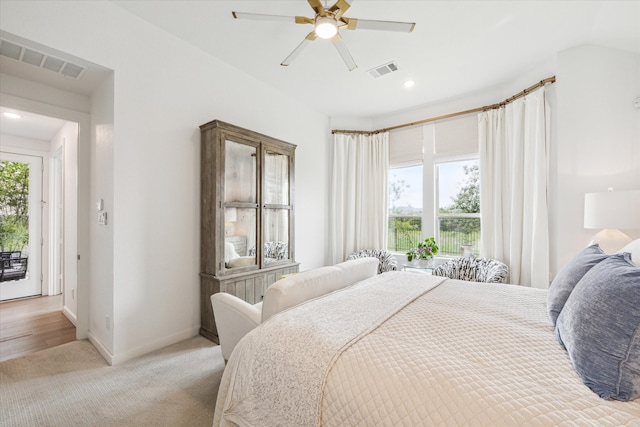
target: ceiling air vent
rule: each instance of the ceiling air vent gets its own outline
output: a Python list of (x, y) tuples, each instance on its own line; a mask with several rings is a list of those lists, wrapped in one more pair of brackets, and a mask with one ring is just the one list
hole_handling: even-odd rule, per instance
[(85, 67), (48, 55), (0, 38), (0, 56), (4, 56), (28, 64), (60, 74), (64, 76), (76, 79), (80, 79), (86, 70)]
[(389, 62), (389, 63), (379, 66), (375, 67), (371, 69), (367, 72), (375, 78), (377, 78), (393, 72), (398, 70), (398, 69), (397, 65), (393, 62)]

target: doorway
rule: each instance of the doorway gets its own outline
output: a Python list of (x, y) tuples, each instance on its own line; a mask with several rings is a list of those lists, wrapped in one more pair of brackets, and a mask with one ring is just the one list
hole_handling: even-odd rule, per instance
[(1, 190), (0, 205), (0, 301), (29, 297), (42, 294), (43, 279), (42, 272), (42, 215), (43, 157), (37, 156), (11, 153), (0, 150), (0, 186)]
[[(43, 253), (43, 271), (45, 284), (49, 284), (48, 277), (58, 277), (61, 284), (64, 315), (76, 325), (76, 339), (95, 339), (95, 335), (90, 333), (90, 294), (100, 307), (102, 294), (90, 292), (93, 286), (90, 266), (92, 205), (90, 201), (92, 180), (91, 149), (96, 125), (92, 121), (93, 116), (100, 123), (113, 123), (114, 87), (114, 71), (99, 65), (48, 46), (4, 31), (0, 31), (0, 43), (10, 45), (20, 52), (19, 59), (0, 55), (0, 65), (3, 85), (0, 89), (2, 100), (1, 109), (14, 109), (74, 123), (75, 129), (74, 144), (63, 150), (63, 181), (64, 207), (60, 231), (63, 235), (63, 258), (59, 263), (50, 256), (51, 234), (47, 227), (53, 226), (51, 215), (51, 204), (46, 205), (43, 214), (43, 234), (45, 241)], [(84, 69), (83, 73), (75, 79), (22, 60), (24, 53), (36, 51), (66, 63), (74, 64)], [(45, 158), (45, 181), (49, 176), (48, 169), (54, 167), (50, 162), (55, 152), (55, 147), (48, 147)], [(0, 123), (0, 137), (5, 134), (18, 135), (9, 132), (5, 123)], [(67, 203), (66, 194), (74, 194), (73, 203)], [(25, 137), (49, 141), (49, 138), (39, 138), (32, 135), (21, 135)], [(50, 184), (45, 182), (44, 193), (50, 192)], [(52, 261), (59, 270), (52, 275)], [(71, 289), (67, 289), (66, 284), (72, 282), (76, 285)], [(109, 244), (112, 240), (112, 235), (104, 238)], [(50, 291), (49, 286), (44, 286), (43, 293)], [(111, 340), (107, 336), (108, 347), (112, 347)], [(0, 113), (0, 122), (4, 119)], [(5, 148), (4, 140), (0, 144)]]
[[(15, 163), (29, 164), (21, 166), (29, 180), (29, 198), (34, 188), (39, 189), (39, 194), (33, 193), (33, 201), (29, 209), (29, 224), (33, 220), (39, 227), (39, 236), (29, 235), (28, 242), (19, 254), (28, 259), (28, 272), (23, 282), (33, 279), (36, 284), (28, 290), (17, 294), (5, 292), (10, 281), (0, 282), (0, 342), (2, 347), (0, 358), (4, 360), (58, 345), (77, 339), (85, 339), (87, 333), (86, 306), (78, 303), (78, 243), (79, 239), (78, 208), (80, 126), (81, 122), (88, 130), (88, 116), (35, 102), (8, 96), (0, 107), (0, 116), (4, 116), (9, 111), (20, 117), (21, 123), (9, 123), (4, 117), (0, 118), (0, 165), (10, 165), (17, 170)], [(23, 281), (11, 282), (13, 291)], [(32, 212), (38, 212), (39, 218), (35, 217)], [(7, 181), (4, 175), (1, 185)], [(39, 245), (35, 251), (34, 241)], [(4, 201), (0, 198), (0, 209)]]
[(64, 196), (63, 192), (64, 172), (63, 154), (64, 147), (62, 146), (54, 152), (50, 161), (49, 200), (49, 223), (50, 227), (49, 264), (49, 295), (57, 295), (62, 293), (63, 287), (64, 257), (64, 229), (63, 225), (64, 211)]

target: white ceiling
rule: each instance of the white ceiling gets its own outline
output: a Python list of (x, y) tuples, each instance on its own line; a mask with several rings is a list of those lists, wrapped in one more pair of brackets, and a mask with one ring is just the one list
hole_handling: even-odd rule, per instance
[[(25, 138), (34, 139), (50, 142), (60, 130), (65, 125), (66, 121), (41, 115), (0, 106), (0, 125), (1, 133)], [(21, 118), (10, 118), (4, 115), (5, 112), (18, 114)]]
[[(313, 12), (306, 0), (272, 1), (187, 1), (111, 0), (117, 5), (293, 97), (302, 99), (307, 105), (327, 115), (341, 117), (371, 117), (426, 104), (486, 88), (512, 80), (554, 56), (559, 51), (583, 44), (595, 44), (640, 53), (640, 1), (402, 1), (356, 0), (344, 16), (367, 19), (417, 22), (414, 31), (409, 34), (366, 30), (340, 31), (359, 69), (349, 72), (330, 41), (318, 39), (309, 45), (288, 68), (278, 65), (314, 27), (308, 25), (233, 19), (231, 11), (313, 17)], [(375, 79), (366, 71), (390, 61), (396, 61), (400, 71)], [(414, 88), (405, 89), (402, 84), (407, 78), (416, 81)]]
[[(407, 1), (355, 0), (345, 16), (366, 19), (416, 22), (415, 30), (410, 34), (366, 30), (340, 31), (344, 40), (359, 68), (349, 72), (330, 42), (319, 39), (309, 45), (289, 67), (281, 67), (280, 63), (312, 29), (311, 25), (233, 19), (231, 11), (313, 17), (313, 11), (305, 0), (272, 1), (112, 0), (115, 4), (292, 97), (300, 99), (311, 108), (333, 117), (373, 117), (426, 104), (480, 90), (513, 80), (551, 58), (559, 51), (583, 44), (593, 44), (640, 53), (640, 1)], [(80, 81), (57, 76), (52, 73), (0, 57), (1, 71), (87, 96), (110, 71), (64, 53), (0, 32), (1, 36), (88, 67)], [(45, 121), (41, 131), (35, 116), (22, 129), (0, 117), (1, 132), (47, 140), (52, 124)], [(393, 60), (399, 67), (399, 71), (374, 79), (366, 71)], [(403, 88), (403, 82), (409, 78), (417, 83), (410, 89)]]

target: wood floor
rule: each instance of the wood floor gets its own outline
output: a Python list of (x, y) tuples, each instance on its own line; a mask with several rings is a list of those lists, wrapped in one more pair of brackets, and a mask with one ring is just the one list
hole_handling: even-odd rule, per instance
[(31, 298), (0, 303), (0, 361), (8, 360), (69, 342), (74, 341), (76, 336), (75, 326), (62, 314), (62, 295)]

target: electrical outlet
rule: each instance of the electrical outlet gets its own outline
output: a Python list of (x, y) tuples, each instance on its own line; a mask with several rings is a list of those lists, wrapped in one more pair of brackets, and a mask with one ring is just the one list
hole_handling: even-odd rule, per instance
[(98, 213), (98, 224), (101, 225), (107, 225), (107, 212), (102, 212)]
[(71, 296), (74, 301), (75, 299), (75, 289), (72, 288), (71, 291)]
[(108, 315), (106, 315), (106, 329), (109, 330), (110, 330), (110, 316)]

